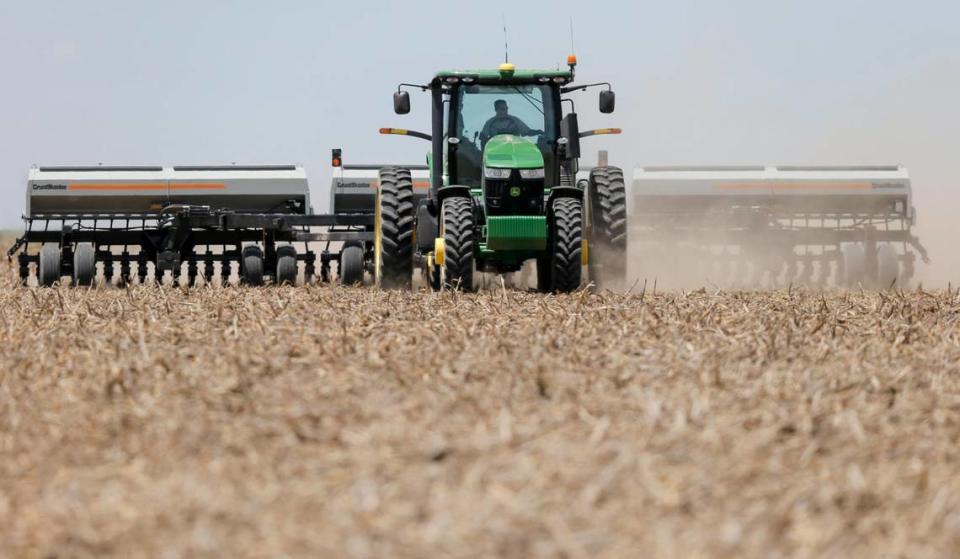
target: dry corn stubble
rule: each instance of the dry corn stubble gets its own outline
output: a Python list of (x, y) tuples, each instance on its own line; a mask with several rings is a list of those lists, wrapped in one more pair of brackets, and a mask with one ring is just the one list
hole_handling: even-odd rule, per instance
[(707, 292), (550, 296), (499, 290), (471, 295), (391, 292), (323, 287), (283, 288), (28, 289), (16, 287), (7, 266), (0, 287), (0, 554), (7, 556), (254, 556), (299, 555), (360, 557), (487, 556), (532, 557), (955, 556), (960, 550), (960, 476), (956, 475), (960, 411), (958, 377), (960, 298), (956, 292), (921, 293)]

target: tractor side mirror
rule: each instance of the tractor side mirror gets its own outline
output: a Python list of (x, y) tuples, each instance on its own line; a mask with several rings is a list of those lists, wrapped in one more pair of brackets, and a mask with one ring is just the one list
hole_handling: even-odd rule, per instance
[(605, 90), (600, 92), (599, 97), (599, 108), (600, 112), (606, 114), (613, 113), (615, 109), (615, 93), (611, 90)]
[(565, 155), (565, 159), (575, 159), (580, 157), (580, 137), (577, 113), (568, 113), (562, 120), (560, 124), (560, 136), (566, 140)]
[(410, 111), (410, 99), (409, 92), (405, 91), (398, 91), (393, 94), (393, 98), (394, 110), (396, 114), (408, 114)]

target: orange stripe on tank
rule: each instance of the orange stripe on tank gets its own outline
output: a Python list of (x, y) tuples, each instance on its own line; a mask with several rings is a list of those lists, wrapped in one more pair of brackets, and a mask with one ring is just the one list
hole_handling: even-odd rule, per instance
[(145, 191), (170, 190), (219, 190), (227, 188), (224, 183), (179, 183), (175, 184), (155, 183), (125, 184), (119, 183), (107, 184), (81, 183), (68, 185), (68, 190), (85, 191)]

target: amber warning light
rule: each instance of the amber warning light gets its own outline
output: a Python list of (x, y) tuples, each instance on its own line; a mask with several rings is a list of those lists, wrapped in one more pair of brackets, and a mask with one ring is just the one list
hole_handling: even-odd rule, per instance
[(342, 166), (342, 156), (341, 158), (342, 150), (340, 149), (332, 149), (332, 167), (338, 168)]

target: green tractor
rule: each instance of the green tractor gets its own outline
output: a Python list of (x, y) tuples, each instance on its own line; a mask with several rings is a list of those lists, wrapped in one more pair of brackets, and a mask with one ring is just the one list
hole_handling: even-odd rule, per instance
[(381, 129), (381, 133), (405, 135), (430, 141), (432, 148), (426, 159), (430, 173), (429, 190), (416, 193), (409, 168), (389, 167), (380, 169), (375, 205), (374, 270), (378, 284), (390, 288), (410, 287), (415, 266), (421, 268), (433, 289), (475, 290), (474, 272), (503, 273), (518, 272), (527, 260), (536, 260), (538, 291), (559, 293), (575, 291), (582, 283), (582, 269), (586, 264), (592, 283), (599, 284), (621, 280), (625, 274), (627, 237), (626, 200), (622, 169), (610, 166), (594, 167), (586, 180), (577, 181), (581, 137), (621, 132), (614, 128), (580, 132), (573, 101), (563, 95), (600, 85), (599, 108), (603, 114), (614, 111), (615, 96), (608, 83), (573, 85), (576, 58), (571, 56), (565, 70), (520, 70), (508, 62), (492, 70), (441, 71), (426, 85), (401, 84), (393, 97), (396, 114), (410, 113), (410, 96), (403, 88), (417, 88), (432, 95), (432, 126), (430, 134), (394, 128)]

